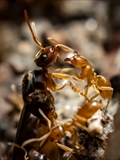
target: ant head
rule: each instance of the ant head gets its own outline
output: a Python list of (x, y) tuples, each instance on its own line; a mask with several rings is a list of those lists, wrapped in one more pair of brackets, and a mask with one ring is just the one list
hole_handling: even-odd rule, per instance
[(77, 60), (77, 59), (76, 55), (73, 55), (73, 56), (65, 58), (64, 62), (65, 61), (69, 62), (74, 66), (76, 66)]
[(59, 56), (57, 50), (58, 52), (58, 48), (55, 44), (54, 46), (49, 46), (40, 50), (36, 55), (35, 58), (35, 60), (34, 60), (37, 66), (40, 67), (47, 68), (55, 63), (58, 56)]
[(38, 67), (42, 67), (47, 68), (53, 64), (54, 64), (58, 56), (58, 51), (57, 53), (59, 46), (60, 45), (47, 46), (49, 47), (44, 48), (41, 43), (39, 39), (36, 34), (35, 28), (35, 24), (34, 23), (30, 24), (28, 15), (26, 10), (25, 9), (24, 13), (26, 21), (31, 32), (33, 39), (38, 46), (39, 46), (40, 50), (36, 55), (35, 58), (35, 60), (34, 60), (36, 64)]
[(68, 61), (69, 62), (74, 66), (79, 68), (84, 67), (88, 66), (87, 65), (91, 66), (89, 62), (84, 58), (86, 57), (83, 57), (83, 56), (79, 54), (75, 51), (73, 56), (69, 58), (68, 57), (64, 59), (66, 60), (63, 61)]

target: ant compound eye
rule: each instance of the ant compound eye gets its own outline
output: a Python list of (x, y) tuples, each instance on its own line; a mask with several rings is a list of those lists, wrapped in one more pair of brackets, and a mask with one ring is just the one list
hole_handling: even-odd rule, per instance
[(47, 59), (48, 56), (45, 54), (44, 53), (41, 57), (41, 61), (42, 59), (43, 61)]

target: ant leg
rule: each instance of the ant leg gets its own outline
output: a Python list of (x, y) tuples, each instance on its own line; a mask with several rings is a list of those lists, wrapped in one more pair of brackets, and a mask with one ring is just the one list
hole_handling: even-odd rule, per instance
[(83, 92), (86, 96), (88, 93), (89, 87), (93, 86), (94, 89), (96, 90), (96, 89), (95, 85), (90, 83), (90, 82), (87, 81), (87, 83), (85, 87), (84, 88)]
[(66, 146), (59, 143), (56, 143), (58, 147), (67, 152), (73, 152), (73, 149), (70, 148)]
[(110, 86), (98, 86), (96, 87), (100, 90), (113, 91), (113, 88)]
[(53, 77), (60, 79), (67, 79), (71, 78), (71, 76), (66, 74), (60, 73), (50, 73), (52, 76)]
[(24, 151), (25, 152), (24, 156), (24, 160), (28, 160), (29, 159), (26, 149), (21, 146), (17, 145), (19, 144), (9, 142), (8, 145), (11, 145)]
[[(56, 73), (49, 73), (48, 75), (48, 79), (49, 81), (47, 85), (48, 87), (49, 88), (54, 92), (58, 90), (61, 90), (62, 89), (67, 85), (68, 81), (68, 79), (71, 77), (69, 75)], [(66, 79), (64, 81), (58, 84), (55, 83), (53, 79), (53, 77), (60, 79)]]
[(81, 128), (79, 129), (83, 129), (89, 133), (90, 133), (90, 130), (85, 126), (81, 124), (75, 120), (74, 119), (74, 124), (75, 126)]
[(49, 130), (51, 130), (51, 122), (46, 116), (40, 108), (38, 109), (40, 113), (44, 118), (47, 122)]
[(68, 80), (65, 80), (56, 86), (56, 90), (60, 90), (64, 88), (68, 83)]
[[(49, 132), (43, 136), (39, 138), (34, 138), (27, 140), (26, 141), (22, 143), (22, 147), (23, 147), (31, 143), (35, 142), (39, 142), (47, 138), (48, 136), (49, 138), (50, 132)], [(47, 121), (49, 130), (51, 131), (51, 122), (46, 116), (40, 108), (38, 109), (40, 113), (45, 119)]]
[(100, 86), (96, 87), (100, 90), (100, 96), (105, 99), (106, 98), (108, 98), (107, 104), (105, 108), (107, 109), (109, 104), (112, 97), (113, 92), (113, 88), (109, 86), (103, 86), (99, 87)]
[(100, 93), (97, 93), (97, 94), (90, 98), (90, 100), (94, 100), (99, 94), (100, 96)]
[(80, 95), (82, 95), (88, 102), (89, 100), (85, 94), (72, 82), (70, 80), (70, 85), (73, 91), (79, 94)]
[[(66, 68), (62, 69), (61, 68), (57, 69), (53, 72), (61, 72), (59, 73), (58, 74), (62, 74), (61, 73), (64, 75), (62, 76), (66, 76), (67, 79), (67, 75), (65, 74), (62, 73), (64, 73), (68, 72), (72, 72), (74, 76), (70, 75), (70, 79), (71, 78), (77, 81), (81, 81), (84, 79), (81, 79), (81, 78), (77, 72), (74, 68)], [(58, 75), (55, 73), (52, 73), (54, 77), (55, 76), (57, 78), (60, 78), (56, 76)], [(68, 76), (68, 78), (69, 78), (69, 77)], [(56, 75), (55, 75), (55, 74), (56, 74)]]
[(62, 68), (64, 69), (59, 68), (57, 69), (55, 69), (54, 72), (56, 72), (65, 73), (73, 70), (73, 68)]
[(107, 110), (109, 104), (111, 99), (111, 95), (108, 99), (107, 104), (105, 108)]
[(35, 138), (29, 139), (23, 142), (21, 147), (24, 148), (25, 146), (30, 144), (31, 143), (35, 142), (39, 142), (43, 140), (44, 140), (50, 136), (51, 132), (49, 132), (43, 136), (39, 138)]
[(88, 83), (84, 88), (83, 92), (86, 96), (87, 95), (89, 86)]
[(74, 120), (82, 125), (85, 125), (87, 121), (87, 119), (81, 116), (76, 114), (75, 116), (74, 114)]

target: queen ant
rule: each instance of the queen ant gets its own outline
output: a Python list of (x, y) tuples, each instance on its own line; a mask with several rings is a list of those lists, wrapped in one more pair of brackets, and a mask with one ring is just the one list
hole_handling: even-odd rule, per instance
[[(55, 111), (54, 102), (54, 98), (52, 94), (49, 90), (54, 91), (60, 90), (67, 84), (68, 80), (67, 80), (70, 76), (66, 74), (56, 74), (55, 77), (65, 79), (63, 82), (58, 85), (54, 82), (53, 77), (51, 73), (48, 73), (48, 68), (55, 63), (58, 56), (59, 56), (58, 51), (59, 47), (60, 48), (65, 51), (71, 50), (73, 50), (68, 47), (62, 44), (52, 45), (44, 48), (41, 44), (35, 33), (33, 23), (30, 26), (29, 18), (26, 10), (25, 9), (24, 13), (26, 21), (33, 37), (33, 39), (38, 46), (39, 46), (40, 50), (35, 56), (35, 60), (34, 61), (38, 67), (42, 67), (38, 70), (32, 70), (25, 73), (22, 80), (22, 94), (24, 102), (24, 106), (21, 115), (19, 123), (15, 140), (16, 145), (21, 145), (26, 139), (26, 127), (28, 123), (31, 113), (36, 117), (40, 118), (41, 123), (45, 123), (48, 127), (50, 129), (54, 122), (53, 119), (57, 118), (57, 115)], [(13, 156), (12, 160), (18, 160), (23, 158), (23, 154), (19, 152), (18, 148), (14, 147)], [(43, 116), (42, 117), (38, 110), (40, 107), (42, 111), (44, 113), (43, 115), (46, 115), (48, 120), (46, 121)], [(50, 122), (47, 125), (46, 122)]]
[[(53, 119), (55, 119), (57, 118), (57, 114), (55, 111), (54, 102), (54, 98), (51, 92), (47, 89), (45, 84), (41, 79), (41, 70), (34, 70), (32, 71), (28, 71), (28, 73), (24, 74), (22, 81), (22, 94), (24, 102), (24, 106), (21, 115), (17, 130), (15, 141), (15, 144), (20, 145), (27, 139), (29, 138), (28, 128), (29, 128), (28, 126), (30, 122), (30, 120), (31, 114), (38, 118), (40, 122), (49, 128), (52, 127), (49, 125), (53, 124)], [(14, 147), (13, 156), (12, 160), (18, 160), (23, 159), (24, 154), (23, 153), (23, 152), (18, 149), (19, 148)], [(39, 111), (39, 107), (47, 117), (49, 120), (46, 121)], [(36, 123), (38, 126), (37, 122)], [(46, 123), (49, 122), (48, 124)], [(28, 136), (27, 134), (28, 132)]]

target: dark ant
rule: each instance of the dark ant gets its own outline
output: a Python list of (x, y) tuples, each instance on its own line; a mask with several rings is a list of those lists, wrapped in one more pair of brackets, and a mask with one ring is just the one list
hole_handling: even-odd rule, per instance
[[(46, 70), (56, 62), (58, 55), (59, 57), (58, 50), (61, 49), (65, 51), (65, 52), (72, 51), (73, 51), (72, 49), (62, 44), (51, 45), (44, 48), (41, 44), (38, 37), (37, 38), (36, 33), (34, 29), (35, 29), (35, 24), (32, 22), (31, 26), (29, 20), (28, 15), (26, 9), (24, 12), (25, 18), (32, 35), (33, 39), (40, 49), (40, 50), (35, 56), (34, 62), (35, 62), (38, 67), (41, 67), (41, 77), (42, 81), (46, 84), (46, 88), (48, 88), (52, 91), (54, 92), (58, 90), (60, 90), (66, 85), (67, 81), (68, 80), (65, 80), (61, 83), (58, 85), (56, 85), (53, 79), (53, 77), (54, 77), (62, 79), (66, 79), (70, 78), (70, 76), (65, 74), (60, 74), (62, 73), (57, 74), (57, 73), (53, 76), (52, 73), (48, 73), (48, 70)], [(48, 40), (52, 42), (56, 42), (57, 41), (52, 38), (48, 38)]]
[[(48, 89), (55, 91), (62, 89), (67, 83), (67, 80), (58, 85), (55, 84), (52, 74), (48, 72), (47, 68), (48, 68), (55, 63), (58, 56), (58, 49), (60, 48), (64, 50), (64, 51), (73, 50), (68, 47), (64, 45), (60, 44), (48, 46), (49, 47), (44, 48), (41, 44), (35, 33), (35, 32), (32, 27), (33, 27), (34, 23), (33, 22), (31, 27), (26, 9), (24, 12), (25, 18), (30, 30), (34, 40), (36, 44), (40, 47), (40, 51), (36, 54), (35, 58), (35, 62), (38, 67), (42, 68), (38, 70), (33, 70), (28, 72), (23, 76), (22, 83), (22, 94), (24, 102), (24, 107), (22, 111), (17, 131), (15, 142), (15, 144), (20, 145), (26, 140), (25, 138), (26, 132), (26, 128), (31, 113), (45, 123), (45, 119), (41, 115), (38, 110), (38, 108), (40, 108), (50, 121), (52, 126), (53, 120), (53, 119), (57, 118), (57, 115), (55, 111), (54, 104), (54, 98), (51, 93)], [(14, 147), (13, 156), (12, 160), (17, 160), (22, 159), (23, 156), (20, 152), (18, 148)], [(57, 74), (56, 77), (64, 79), (69, 78), (69, 76), (64, 74)], [(47, 124), (49, 129), (51, 127), (50, 124)]]

